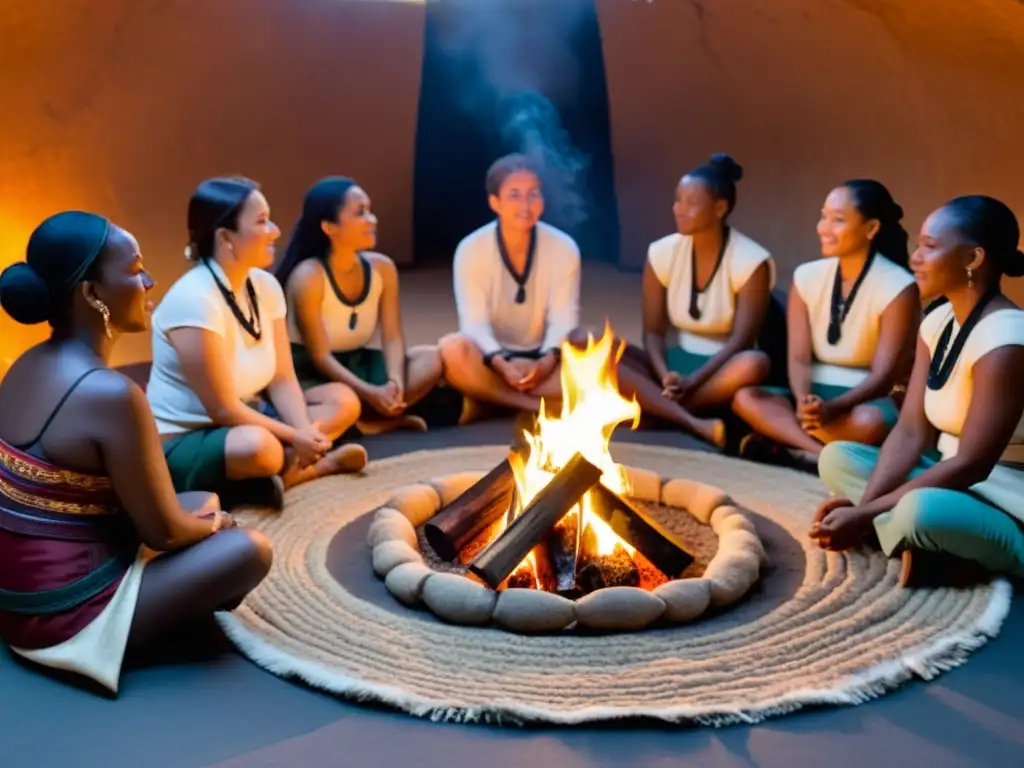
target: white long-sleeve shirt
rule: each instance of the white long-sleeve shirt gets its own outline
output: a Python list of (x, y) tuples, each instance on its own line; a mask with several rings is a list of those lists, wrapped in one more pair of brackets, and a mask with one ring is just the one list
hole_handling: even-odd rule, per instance
[(485, 356), (503, 351), (546, 351), (558, 348), (569, 332), (578, 326), (581, 266), (580, 249), (569, 235), (543, 222), (536, 226), (536, 247), (531, 270), (525, 284), (525, 302), (519, 305), (515, 301), (519, 285), (502, 260), (497, 241), (497, 222), (493, 221), (463, 238), (456, 250), (454, 260), (454, 288), (460, 332), (472, 340)]

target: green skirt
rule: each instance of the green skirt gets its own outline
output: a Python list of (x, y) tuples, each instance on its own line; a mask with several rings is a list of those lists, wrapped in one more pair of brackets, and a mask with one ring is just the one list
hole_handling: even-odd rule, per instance
[(689, 352), (677, 346), (672, 346), (666, 352), (666, 364), (669, 371), (677, 373), (683, 376), (689, 376), (693, 374), (710, 359), (710, 356)]
[[(422, 417), (429, 426), (453, 426), (458, 424), (463, 408), (463, 395), (445, 385), (439, 385), (410, 407), (406, 413)], [(374, 386), (386, 384), (389, 378), (383, 353), (380, 349), (365, 347), (349, 351), (332, 353), (333, 357), (354, 376)], [(295, 370), (300, 385), (304, 390), (331, 382), (315, 367), (305, 345), (292, 343), (291, 348)]]
[[(863, 404), (875, 407), (881, 412), (885, 424), (891, 430), (896, 424), (899, 417), (899, 412), (896, 404), (891, 397), (883, 397), (868, 401)], [(819, 397), (824, 401), (832, 400), (849, 391), (853, 388), (836, 385), (829, 385), (812, 382), (811, 393)], [(766, 386), (759, 389), (776, 396), (787, 398), (795, 408), (796, 403), (795, 398), (791, 390), (785, 387)]]

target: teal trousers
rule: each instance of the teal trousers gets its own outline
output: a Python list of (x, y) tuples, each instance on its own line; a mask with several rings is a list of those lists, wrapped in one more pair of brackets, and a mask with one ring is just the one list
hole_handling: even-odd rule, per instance
[[(875, 517), (874, 527), (883, 551), (890, 556), (909, 548), (941, 552), (979, 563), (991, 570), (1020, 576), (1024, 575), (1024, 531), (1015, 518), (971, 493), (940, 488), (919, 488), (906, 493), (892, 510)], [(879, 456), (880, 448), (849, 442), (834, 442), (824, 447), (819, 459), (819, 476), (832, 493), (859, 503)], [(912, 478), (935, 464), (933, 460), (923, 457), (908, 477)]]

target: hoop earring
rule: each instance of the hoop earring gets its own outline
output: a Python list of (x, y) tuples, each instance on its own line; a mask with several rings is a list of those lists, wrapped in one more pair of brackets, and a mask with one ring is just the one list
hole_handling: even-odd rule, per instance
[(97, 301), (95, 307), (101, 315), (103, 319), (105, 333), (108, 339), (112, 339), (112, 333), (110, 323), (110, 311), (106, 304), (101, 301)]
[(968, 282), (967, 281), (968, 288), (973, 288), (973, 273), (972, 268), (968, 266), (966, 269)]

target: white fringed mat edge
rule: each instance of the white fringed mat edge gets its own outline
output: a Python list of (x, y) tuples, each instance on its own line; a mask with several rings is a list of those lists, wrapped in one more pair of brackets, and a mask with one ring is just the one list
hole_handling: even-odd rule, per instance
[[(241, 619), (230, 613), (217, 613), (217, 619), (225, 634), (250, 661), (278, 677), (297, 679), (312, 688), (335, 694), (351, 701), (383, 704), (411, 715), (437, 722), (475, 723), (520, 726), (530, 723), (545, 723), (568, 726), (617, 719), (649, 718), (673, 724), (693, 724), (717, 727), (740, 724), (754, 724), (808, 707), (858, 705), (882, 696), (916, 678), (928, 681), (965, 663), (971, 654), (997, 635), (1011, 608), (1013, 590), (1009, 582), (1000, 577), (984, 587), (990, 591), (987, 608), (975, 619), (953, 632), (847, 677), (842, 685), (825, 688), (802, 688), (758, 702), (757, 706), (714, 707), (692, 706), (620, 707), (596, 706), (566, 711), (525, 705), (521, 702), (495, 702), (486, 706), (457, 707), (389, 685), (377, 684), (340, 673), (328, 666), (282, 650), (245, 626)], [(638, 453), (664, 454), (669, 452), (696, 461), (735, 461), (701, 452), (628, 444), (631, 458)], [(777, 468), (755, 467), (759, 474), (778, 474), (779, 481), (799, 473)], [(408, 458), (409, 454), (379, 461), (377, 465)], [(473, 451), (495, 450), (496, 446), (479, 446)], [(753, 471), (755, 466), (743, 463), (742, 468)], [(423, 455), (435, 454), (439, 451), (419, 451)]]

